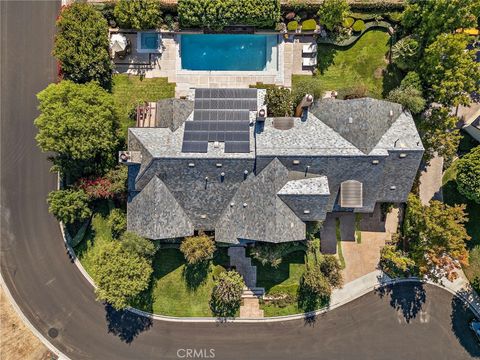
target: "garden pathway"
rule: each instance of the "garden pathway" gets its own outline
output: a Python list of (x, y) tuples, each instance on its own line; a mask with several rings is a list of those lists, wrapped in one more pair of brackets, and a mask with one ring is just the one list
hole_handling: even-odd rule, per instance
[(436, 200), (442, 200), (443, 196), (441, 190), (442, 185), (443, 163), (443, 157), (435, 156), (425, 168), (421, 172), (420, 178), (419, 193), (420, 199), (423, 205), (428, 205), (429, 201), (433, 199)]

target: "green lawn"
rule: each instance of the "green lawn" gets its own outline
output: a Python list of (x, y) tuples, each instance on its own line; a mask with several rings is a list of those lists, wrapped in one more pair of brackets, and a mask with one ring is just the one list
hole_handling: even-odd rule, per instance
[[(214, 283), (214, 271), (223, 271), (223, 267), (219, 263), (224, 264), (225, 258), (224, 249), (217, 250), (217, 254), (210, 266), (202, 271), (189, 272), (185, 265), (185, 260), (183, 255), (178, 249), (170, 248), (168, 249), (160, 249), (155, 256), (153, 264), (154, 270), (151, 286), (138, 302), (132, 305), (142, 310), (158, 314), (165, 315), (187, 317), (202, 317), (213, 316), (209, 306), (209, 302)], [(196, 281), (199, 279), (203, 281)]]
[[(296, 298), (300, 280), (305, 268), (305, 251), (295, 251), (285, 256), (278, 268), (273, 268), (269, 266), (263, 266), (258, 262), (252, 259), (252, 263), (257, 266), (257, 286), (265, 288), (266, 294), (277, 294), (281, 293), (289, 295)], [(264, 311), (264, 316), (276, 316), (299, 313), (303, 311), (298, 309), (297, 300), (295, 302), (284, 307), (277, 306), (272, 304), (262, 304), (261, 307)]]
[(139, 104), (146, 101), (156, 101), (161, 99), (174, 97), (175, 93), (175, 83), (168, 83), (167, 78), (145, 78), (137, 76), (121, 74), (113, 75), (113, 84), (112, 91), (114, 98), (115, 105), (117, 109), (123, 135), (126, 135), (127, 128), (133, 126), (135, 122), (130, 117), (134, 108)]
[(314, 88), (315, 96), (319, 97), (319, 89), (325, 90), (336, 90), (341, 98), (350, 93), (352, 88), (359, 86), (365, 86), (368, 90), (368, 96), (376, 98), (382, 98), (384, 94), (396, 86), (400, 80), (398, 72), (392, 70), (385, 73), (387, 66), (386, 56), (389, 49), (390, 36), (386, 32), (378, 30), (367, 31), (354, 45), (347, 48), (342, 48), (331, 45), (318, 44), (318, 74), (314, 76), (302, 75), (295, 75), (292, 79), (292, 88), (294, 92), (303, 90), (310, 91)]
[(480, 208), (480, 204), (477, 204), (467, 199), (458, 192), (455, 181), (456, 175), (456, 162), (454, 162), (449, 169), (445, 171), (442, 181), (443, 185), (443, 192), (444, 202), (451, 205), (456, 204), (466, 204), (469, 220), (466, 226), (467, 231), (472, 239), (466, 243), (469, 249), (469, 266), (464, 268), (464, 272), (477, 291), (480, 291)]

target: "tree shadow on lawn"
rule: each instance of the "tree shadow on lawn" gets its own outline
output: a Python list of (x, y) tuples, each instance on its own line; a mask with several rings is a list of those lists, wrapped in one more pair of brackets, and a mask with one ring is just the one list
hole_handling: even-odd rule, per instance
[(257, 286), (264, 288), (267, 293), (273, 287), (284, 282), (285, 281), (290, 278), (290, 264), (305, 264), (305, 251), (296, 251), (289, 254), (282, 258), (282, 261), (278, 267), (274, 268), (269, 265), (263, 265), (259, 262), (252, 258), (252, 264), (257, 267)]
[(391, 91), (399, 86), (403, 78), (402, 71), (393, 64), (388, 64), (383, 74), (382, 91), (382, 98), (386, 98)]
[(330, 66), (335, 64), (334, 60), (336, 55), (338, 51), (336, 47), (332, 45), (327, 45), (319, 44), (318, 49), (317, 57), (319, 73), (323, 75), (328, 69)]
[(385, 296), (390, 296), (390, 305), (396, 310), (401, 312), (404, 318), (407, 323), (414, 319), (421, 310), (426, 300), (426, 292), (423, 283), (419, 282), (413, 282), (411, 283), (406, 283), (384, 286), (374, 291), (381, 299)]
[(149, 317), (138, 315), (128, 310), (115, 310), (111, 305), (107, 304), (105, 305), (106, 319), (108, 327), (108, 332), (119, 337), (121, 341), (129, 344), (141, 333), (149, 329), (153, 324), (153, 320)]
[(205, 261), (195, 265), (185, 265), (183, 272), (183, 277), (185, 280), (187, 287), (190, 291), (194, 291), (202, 284), (206, 281), (209, 272), (210, 266), (210, 261)]
[[(473, 331), (469, 327), (470, 322), (476, 318), (467, 304), (457, 297), (454, 297), (451, 302), (452, 310), (450, 317), (451, 321), (452, 330), (459, 342), (468, 353), (473, 357), (480, 357), (480, 348), (478, 345), (478, 341)], [(469, 291), (462, 291), (460, 295), (467, 298), (470, 296)]]

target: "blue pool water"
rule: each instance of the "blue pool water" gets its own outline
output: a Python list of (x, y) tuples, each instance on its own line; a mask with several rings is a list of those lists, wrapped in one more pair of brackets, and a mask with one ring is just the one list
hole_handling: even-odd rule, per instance
[(157, 50), (159, 47), (159, 37), (157, 33), (145, 32), (140, 34), (141, 38), (141, 49), (150, 50)]
[(276, 45), (276, 35), (252, 35), (203, 34), (199, 35), (181, 35), (181, 59), (182, 69), (193, 70), (224, 71), (261, 71), (265, 69), (268, 61), (272, 54), (271, 47)]

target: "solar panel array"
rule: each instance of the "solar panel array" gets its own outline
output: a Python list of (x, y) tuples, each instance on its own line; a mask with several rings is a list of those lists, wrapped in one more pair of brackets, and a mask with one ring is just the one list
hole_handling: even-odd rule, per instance
[(193, 121), (186, 121), (182, 148), (182, 152), (207, 152), (208, 142), (216, 141), (225, 143), (225, 153), (248, 153), (250, 150), (250, 138), (249, 111), (257, 111), (257, 89), (195, 89), (195, 97)]

